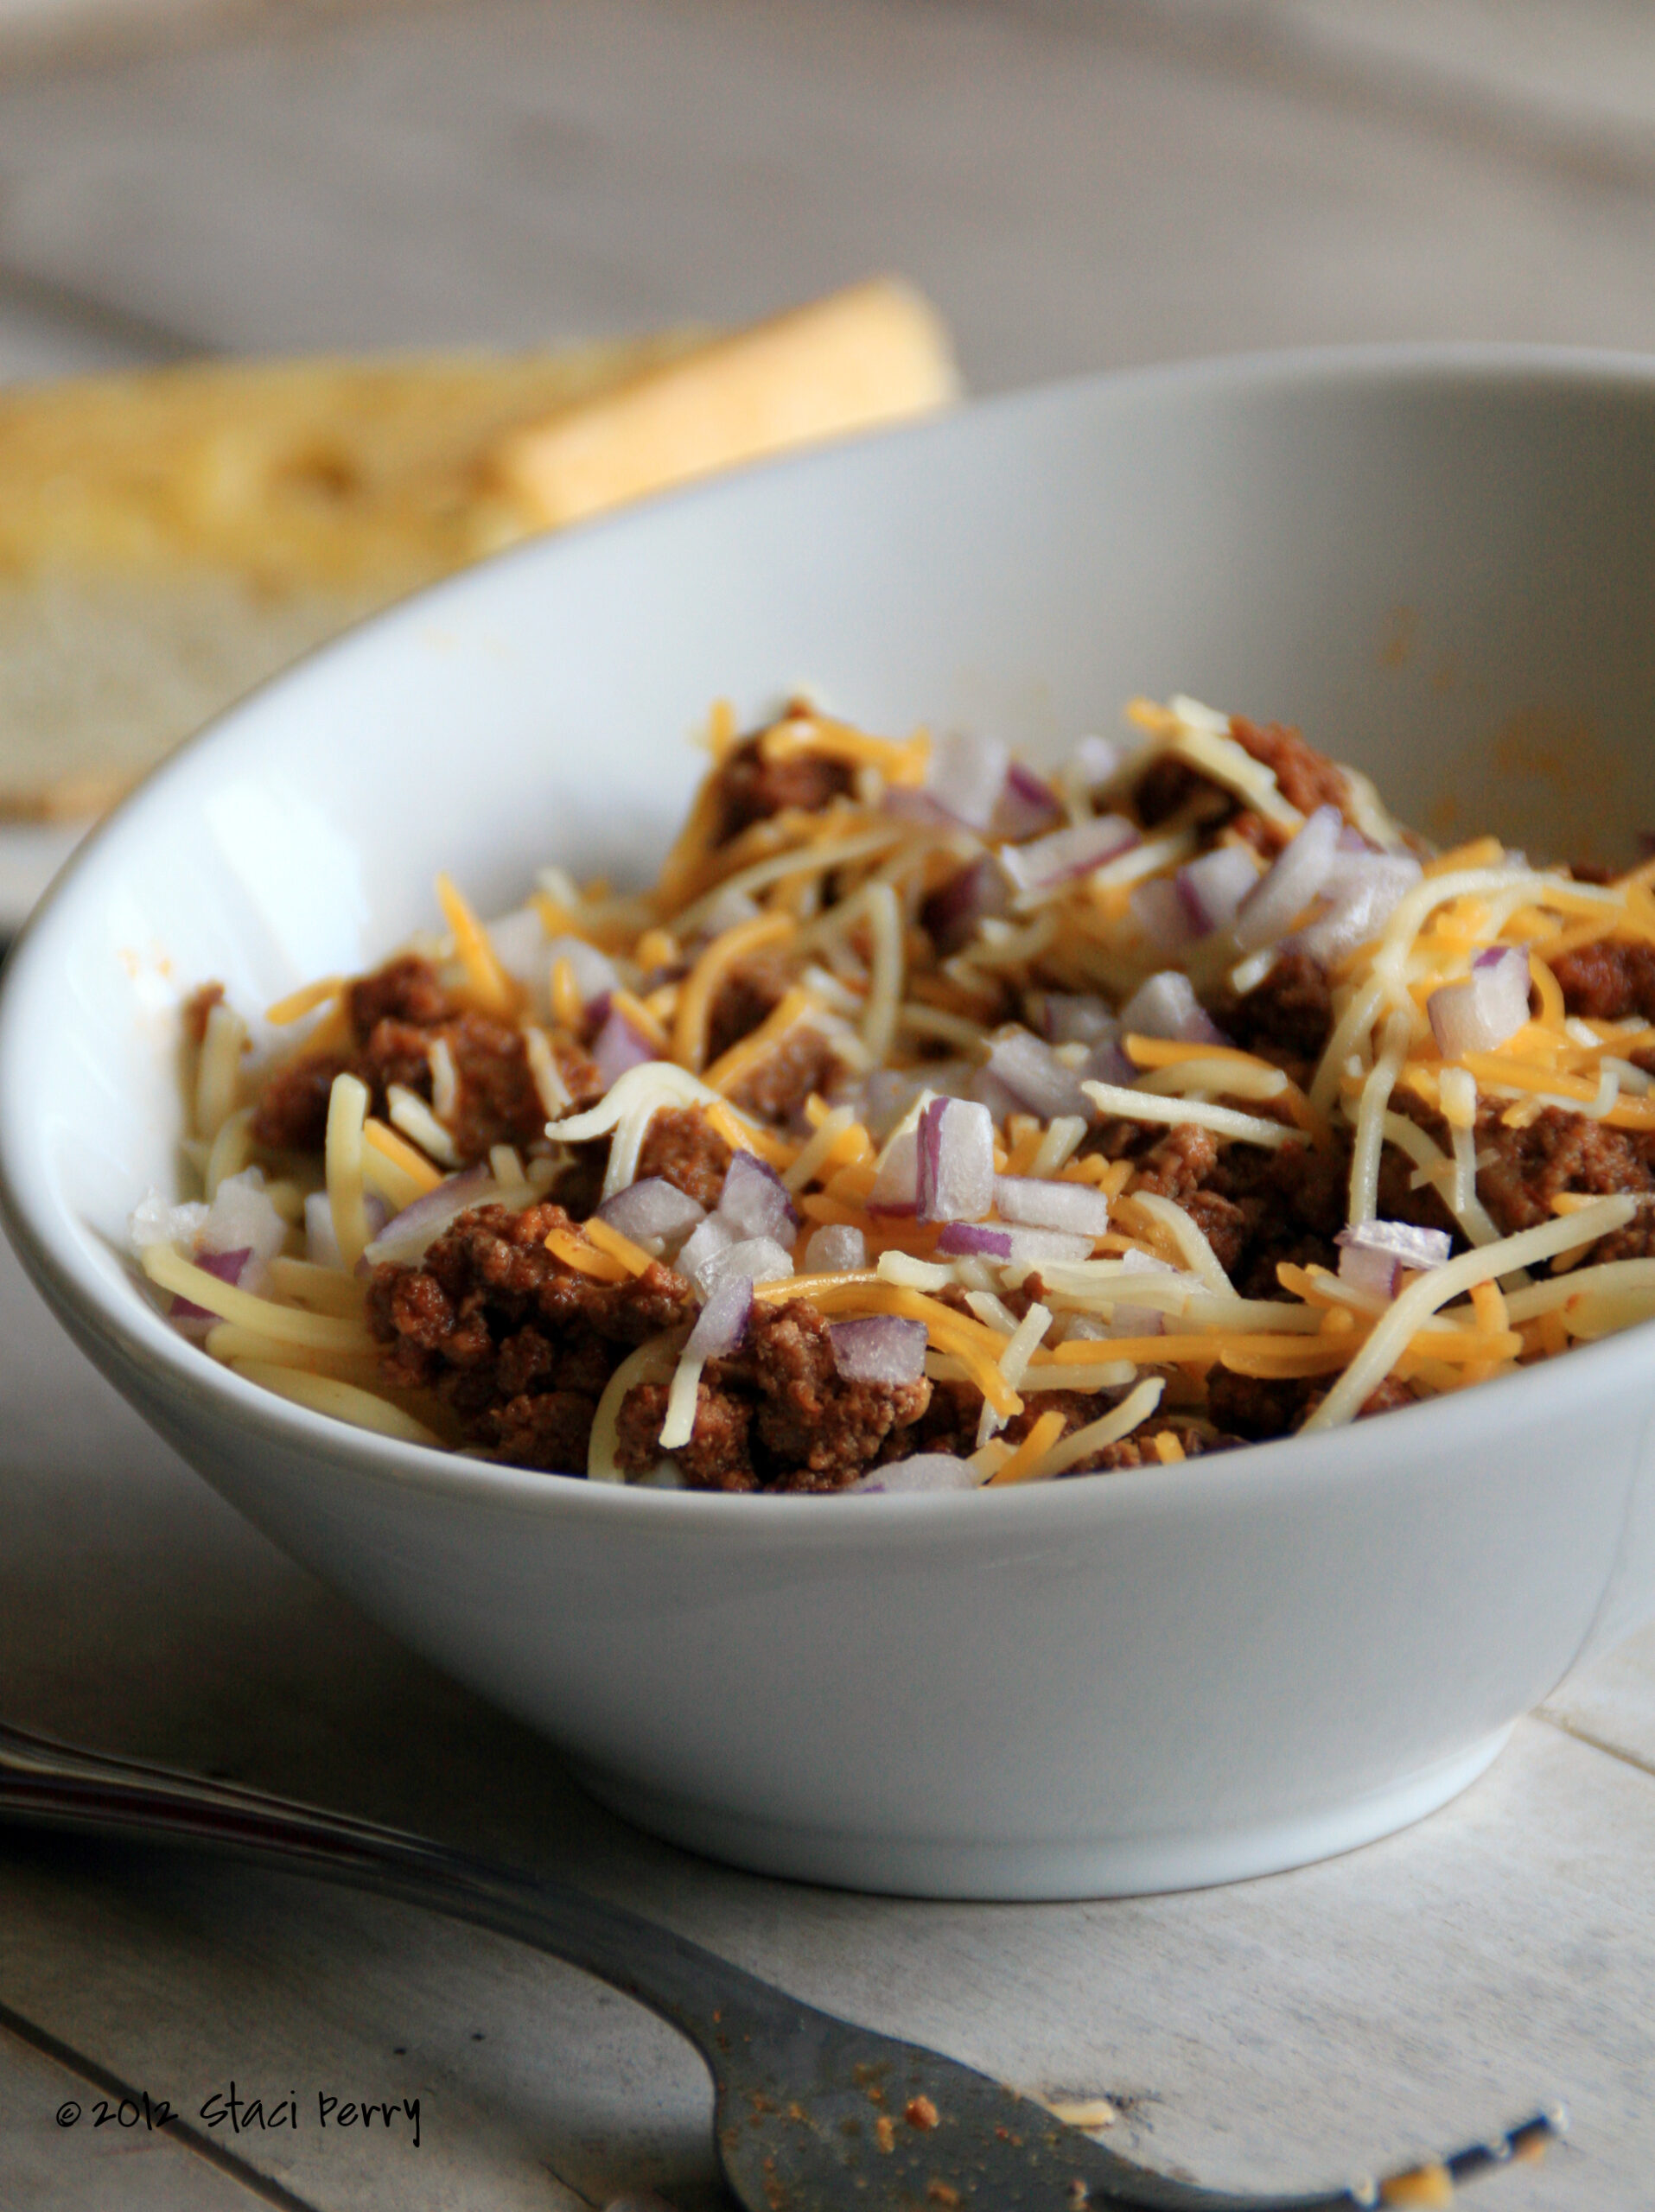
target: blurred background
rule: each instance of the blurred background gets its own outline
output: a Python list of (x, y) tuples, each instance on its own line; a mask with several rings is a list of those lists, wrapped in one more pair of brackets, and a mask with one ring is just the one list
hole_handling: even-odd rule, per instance
[(955, 329), (967, 384), (985, 391), (1074, 371), (1262, 346), (1431, 335), (1647, 346), (1655, 342), (1655, 12), (1637, 0), (0, 0), (0, 377), (184, 354), (576, 338), (698, 320), (741, 322), (882, 268), (902, 271), (931, 295)]

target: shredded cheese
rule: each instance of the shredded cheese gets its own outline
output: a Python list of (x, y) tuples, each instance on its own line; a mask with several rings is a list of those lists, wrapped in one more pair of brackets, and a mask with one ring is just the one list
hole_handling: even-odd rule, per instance
[(330, 1092), (324, 1152), (326, 1183), (334, 1236), (345, 1267), (353, 1268), (371, 1240), (372, 1231), (366, 1211), (363, 1145), (364, 1128), (369, 1096), (366, 1084), (347, 1071), (335, 1076)]
[(680, 1356), (673, 1374), (659, 1439), (660, 1448), (665, 1452), (681, 1448), (691, 1441), (697, 1416), (699, 1383), (705, 1360), (684, 1351)]
[(519, 988), (502, 966), (487, 931), (449, 876), (442, 873), (436, 879), (436, 893), (455, 941), (455, 952), (464, 969), (469, 991), (480, 1009), (504, 1019), (517, 1011)]
[(1335, 1427), (1353, 1418), (1373, 1389), (1384, 1379), (1422, 1321), (1477, 1282), (1493, 1280), (1569, 1249), (1572, 1243), (1594, 1243), (1625, 1224), (1638, 1210), (1635, 1198), (1609, 1197), (1563, 1220), (1547, 1223), (1466, 1254), (1415, 1278), (1397, 1296), (1340, 1380), (1304, 1425), (1306, 1431)]
[(780, 945), (793, 935), (797, 924), (786, 914), (763, 914), (718, 933), (703, 951), (679, 988), (672, 1033), (672, 1058), (685, 1069), (698, 1072), (705, 1059), (707, 1025), (712, 1001), (721, 985), (741, 962), (766, 947)]
[(1295, 1128), (1209, 1103), (1183, 1099), (1173, 1100), (1148, 1096), (1140, 1090), (1096, 1081), (1085, 1081), (1080, 1088), (1104, 1116), (1171, 1126), (1187, 1124), (1205, 1127), (1232, 1139), (1273, 1148), (1300, 1139)]
[(327, 976), (299, 988), (268, 1007), (263, 1018), (271, 1027), (286, 1027), (302, 1019), (304, 1015), (339, 999), (346, 988), (345, 979), (338, 976)]
[(187, 1259), (170, 1244), (158, 1243), (146, 1247), (139, 1256), (146, 1275), (161, 1287), (227, 1321), (277, 1340), (324, 1350), (372, 1352), (373, 1343), (360, 1317), (320, 1313), (283, 1306), (228, 1284)]

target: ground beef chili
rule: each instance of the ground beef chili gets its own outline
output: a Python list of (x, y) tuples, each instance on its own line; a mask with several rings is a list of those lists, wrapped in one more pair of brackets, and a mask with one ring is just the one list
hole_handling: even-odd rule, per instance
[[(362, 1260), (366, 1317), (346, 1363), (471, 1450), (530, 1468), (681, 1481), (720, 1491), (837, 1492), (940, 1453), (1011, 1480), (1138, 1469), (1418, 1403), (1456, 1359), (1501, 1372), (1565, 1347), (1570, 1300), (1600, 1262), (1655, 1258), (1655, 944), (1645, 890), (1599, 868), (1543, 880), (1518, 855), (1449, 861), (1497, 879), (1495, 944), (1477, 944), (1475, 912), (1390, 919), (1423, 878), (1421, 847), (1385, 822), (1366, 786), (1284, 725), (1148, 711), (1146, 754), (1105, 767), (1086, 749), (1037, 809), (991, 747), (962, 784), (915, 789), (926, 741), (876, 740), (793, 703), (783, 734), (749, 733), (712, 770), (663, 883), (646, 899), (549, 874), (535, 898), (545, 951), (573, 928), (609, 978), (570, 1002), (568, 976), (517, 974), (443, 892), (451, 931), (440, 958), (410, 949), (336, 992), (309, 1045), (264, 1077), (239, 1120), (192, 1133), (219, 1185), (235, 1152), (284, 1192), (271, 1252), (302, 1216), (313, 1264)], [(1525, 1239), (1526, 1294), (1480, 1249), (1502, 1296), (1444, 1300), (1454, 1319), (1434, 1345), (1385, 1325), (1400, 1285), (1491, 1237)], [(211, 983), (181, 1010), (197, 1103), (232, 1100), (245, 1030)], [(1304, 845), (1263, 946), (1234, 904), (1320, 808), (1361, 834)], [(336, 1080), (357, 1077), (369, 1100), (349, 1190), (317, 1189)], [(891, 1120), (922, 1084), (938, 1091), (900, 1188)], [(387, 1122), (399, 1086), (441, 1121), (425, 1161)], [(1032, 1313), (1041, 1331), (1003, 1420), (1012, 1369), (988, 1376)], [(693, 1032), (683, 1065), (613, 1058), (618, 995), (625, 1028), (662, 1058)], [(1377, 1147), (1356, 1145), (1382, 1049), (1392, 1056)], [(896, 1319), (869, 1370), (834, 1329)], [(1161, 1024), (1123, 1058), (1120, 1012), (1153, 975), (1139, 1019)], [(973, 1120), (974, 1180), (941, 1156), (961, 1112)], [(1153, 1298), (1113, 1270), (1123, 1251), (1163, 1271)], [(800, 1013), (758, 1056), (742, 1049), (785, 1002)], [(200, 1249), (226, 1263), (248, 1243), (245, 1191), (236, 1236)], [(354, 1325), (355, 1289), (328, 1308), (333, 1345)], [(1050, 1183), (1035, 1210), (988, 1173)], [(1052, 1389), (1064, 1358), (1077, 1383), (1122, 1367), (1110, 1389)], [(461, 1193), (439, 1174), (455, 1160), (482, 1165)], [(1205, 1241), (1200, 1253), (1158, 1207), (1169, 1201)], [(533, 906), (509, 919), (519, 951), (538, 927)], [(369, 1196), (405, 1210), (380, 1234)], [(1016, 841), (971, 823), (1029, 819)], [(1644, 1296), (1643, 1277), (1620, 1272), (1614, 1297)], [(196, 1268), (176, 1296), (230, 1280)], [(966, 1186), (977, 1211), (932, 1211)], [(1175, 1357), (1181, 1326), (1204, 1342)]]
[[(837, 1372), (826, 1319), (806, 1300), (756, 1304), (745, 1342), (736, 1354), (710, 1363), (698, 1389), (695, 1438), (678, 1460), (696, 1486), (732, 1490), (836, 1491), (849, 1485), (876, 1462), (911, 1449), (905, 1438), (926, 1411), (933, 1387), (926, 1380), (896, 1386), (848, 1381)], [(655, 1465), (666, 1399), (665, 1386), (646, 1386), (629, 1394), (623, 1414), (616, 1460), (623, 1468), (640, 1472)]]
[[(781, 1125), (789, 1122), (812, 1094), (829, 1089), (838, 1059), (830, 1041), (806, 1020), (795, 1024), (729, 1091), (734, 1104)], [(758, 1027), (782, 1001), (792, 978), (786, 963), (776, 954), (761, 952), (732, 968), (716, 995), (709, 1009), (707, 1057), (711, 1065)]]
[(597, 1281), (569, 1268), (544, 1249), (548, 1232), (571, 1225), (564, 1209), (547, 1203), (515, 1212), (491, 1205), (461, 1215), (414, 1268), (385, 1264), (373, 1269), (368, 1288), (368, 1325), (384, 1352), (386, 1382), (407, 1389), (431, 1388), (460, 1420), (468, 1442), (515, 1462), (559, 1472), (583, 1471), (593, 1414), (608, 1375), (626, 1351), (692, 1315), (692, 1287), (669, 1268), (653, 1263), (643, 1275), (618, 1285)]
[(715, 844), (727, 844), (748, 827), (789, 810), (815, 813), (851, 791), (854, 781), (850, 769), (842, 761), (816, 754), (795, 753), (774, 761), (764, 758), (761, 735), (755, 734), (733, 747), (717, 771), (716, 784), (718, 802)]
[[(276, 1151), (316, 1151), (324, 1142), (331, 1086), (338, 1073), (349, 1071), (368, 1086), (374, 1114), (386, 1114), (390, 1086), (402, 1085), (430, 1104), (434, 1090), (431, 1048), (440, 1042), (447, 1046), (455, 1077), (455, 1104), (445, 1125), (461, 1163), (482, 1160), (494, 1144), (527, 1145), (542, 1138), (548, 1116), (529, 1067), (522, 1034), (509, 1024), (455, 1004), (429, 961), (412, 955), (400, 957), (351, 986), (344, 999), (349, 1047), (302, 1055), (271, 1075), (255, 1108), (251, 1131), (256, 1141)], [(555, 1046), (559, 1070), (576, 1109), (595, 1103), (604, 1090), (594, 1062), (572, 1042), (562, 1039)]]
[[(1226, 828), (1268, 857), (1285, 843), (1285, 835), (1219, 785), (1176, 757), (1162, 757), (1149, 764), (1133, 795), (1139, 817), (1147, 827), (1158, 828), (1174, 817), (1187, 814), (1212, 834)], [(1334, 805), (1350, 822), (1351, 786), (1343, 769), (1309, 747), (1297, 730), (1278, 724), (1257, 725), (1238, 715), (1232, 718), (1230, 735), (1247, 753), (1272, 772), (1283, 798), (1306, 815), (1325, 804)]]
[(1265, 978), (1241, 995), (1225, 988), (1214, 995), (1212, 1011), (1218, 1027), (1238, 1046), (1281, 1066), (1295, 1077), (1305, 1077), (1325, 1052), (1334, 1024), (1332, 984), (1326, 969), (1303, 950), (1289, 947), (1278, 955)]
[(1613, 1021), (1635, 1019), (1655, 1023), (1655, 946), (1645, 942), (1607, 939), (1591, 943), (1559, 956), (1552, 967), (1569, 1014), (1592, 1020)]
[(705, 1207), (716, 1206), (732, 1155), (729, 1145), (696, 1109), (665, 1109), (654, 1116), (645, 1138), (639, 1165), (639, 1179), (659, 1176)]

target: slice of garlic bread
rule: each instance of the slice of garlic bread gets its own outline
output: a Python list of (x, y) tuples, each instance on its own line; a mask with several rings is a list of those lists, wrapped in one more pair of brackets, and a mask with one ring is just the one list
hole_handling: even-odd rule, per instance
[(958, 389), (945, 334), (928, 307), (901, 285), (879, 281), (732, 336), (695, 332), (520, 356), (464, 353), (262, 363), (210, 362), (0, 391), (0, 819), (73, 819), (97, 814), (183, 736), (304, 651), (417, 588), (525, 537), (720, 467), (943, 405)]

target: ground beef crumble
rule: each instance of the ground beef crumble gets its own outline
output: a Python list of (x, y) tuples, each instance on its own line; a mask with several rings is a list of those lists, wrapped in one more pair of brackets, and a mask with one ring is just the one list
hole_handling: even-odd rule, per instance
[(1230, 735), (1255, 760), (1272, 772), (1283, 798), (1306, 816), (1322, 804), (1334, 804), (1349, 819), (1350, 785), (1342, 767), (1308, 745), (1297, 729), (1276, 723), (1258, 725), (1238, 715), (1231, 718)]
[[(829, 1040), (807, 1022), (794, 1025), (729, 1094), (737, 1108), (781, 1125), (788, 1122), (812, 1093), (827, 1088), (838, 1061)], [(785, 996), (791, 979), (787, 963), (773, 952), (761, 952), (734, 966), (719, 988), (709, 1012), (707, 1057), (710, 1065), (758, 1027)]]
[[(837, 1372), (827, 1321), (808, 1300), (755, 1303), (746, 1339), (736, 1354), (709, 1363), (697, 1392), (697, 1411), (691, 1446), (672, 1455), (693, 1486), (733, 1491), (831, 1491), (845, 1488), (877, 1461), (921, 1449), (909, 1436), (930, 1404), (933, 1388), (926, 1380), (898, 1385), (849, 1381)], [(629, 1391), (622, 1410), (617, 1447), (617, 1463), (630, 1471), (644, 1471), (656, 1463), (667, 1395), (665, 1384)]]
[[(1268, 857), (1286, 842), (1287, 833), (1269, 823), (1224, 787), (1174, 756), (1162, 755), (1151, 764), (1135, 788), (1134, 803), (1143, 825), (1153, 828), (1188, 810), (1209, 834), (1226, 827)], [(1309, 746), (1296, 729), (1277, 724), (1257, 725), (1239, 715), (1230, 720), (1230, 736), (1255, 760), (1271, 771), (1283, 798), (1303, 815), (1331, 803), (1350, 821), (1351, 790), (1344, 770)]]
[(811, 812), (822, 811), (835, 798), (850, 794), (853, 787), (852, 772), (845, 763), (818, 753), (799, 753), (773, 761), (762, 757), (761, 735), (752, 735), (733, 747), (717, 773), (717, 826), (713, 841), (716, 846), (728, 843), (750, 825), (790, 809)]
[(661, 1177), (707, 1208), (716, 1206), (732, 1155), (729, 1147), (697, 1108), (664, 1109), (652, 1116), (640, 1153), (637, 1179)]
[(1583, 1019), (1612, 1021), (1633, 1019), (1655, 1023), (1655, 945), (1641, 940), (1625, 941), (1605, 938), (1562, 954), (1550, 963), (1563, 996), (1567, 1013)]
[(1484, 1204), (1502, 1234), (1514, 1234), (1553, 1218), (1552, 1197), (1563, 1191), (1603, 1196), (1631, 1193), (1646, 1200), (1631, 1222), (1591, 1248), (1592, 1262), (1651, 1256), (1655, 1251), (1655, 1166), (1652, 1166), (1652, 1139), (1550, 1106), (1525, 1126), (1505, 1127), (1498, 1104), (1486, 1103), (1479, 1110), (1476, 1139), (1480, 1160), (1478, 1187)]
[[(351, 1071), (368, 1086), (375, 1115), (385, 1116), (389, 1086), (403, 1084), (430, 1104), (434, 1089), (429, 1052), (440, 1039), (448, 1047), (456, 1076), (456, 1103), (446, 1125), (462, 1162), (479, 1160), (497, 1143), (524, 1146), (542, 1137), (548, 1116), (529, 1070), (523, 1038), (514, 1027), (455, 1003), (429, 960), (407, 954), (353, 984), (346, 995), (346, 1011), (351, 1041), (349, 1050), (303, 1053), (270, 1077), (256, 1107), (251, 1132), (256, 1142), (278, 1151), (318, 1151), (323, 1146), (331, 1086), (339, 1072)], [(584, 1110), (603, 1096), (603, 1084), (590, 1058), (566, 1039), (553, 1045), (573, 1111)]]
[(544, 1249), (544, 1237), (570, 1222), (563, 1207), (545, 1203), (516, 1213), (493, 1205), (462, 1214), (431, 1247), (417, 1268), (384, 1263), (370, 1278), (367, 1312), (387, 1382), (401, 1388), (433, 1389), (459, 1418), (468, 1442), (519, 1464), (553, 1471), (584, 1471), (591, 1421), (603, 1386), (624, 1352), (694, 1315), (691, 1285), (659, 1262), (622, 1284), (604, 1283), (574, 1271)]
[(1302, 1085), (1320, 1061), (1333, 1032), (1332, 988), (1326, 971), (1310, 955), (1292, 947), (1279, 953), (1264, 979), (1244, 995), (1227, 991), (1213, 998), (1210, 1009), (1218, 1026), (1241, 1048), (1282, 1066)]

